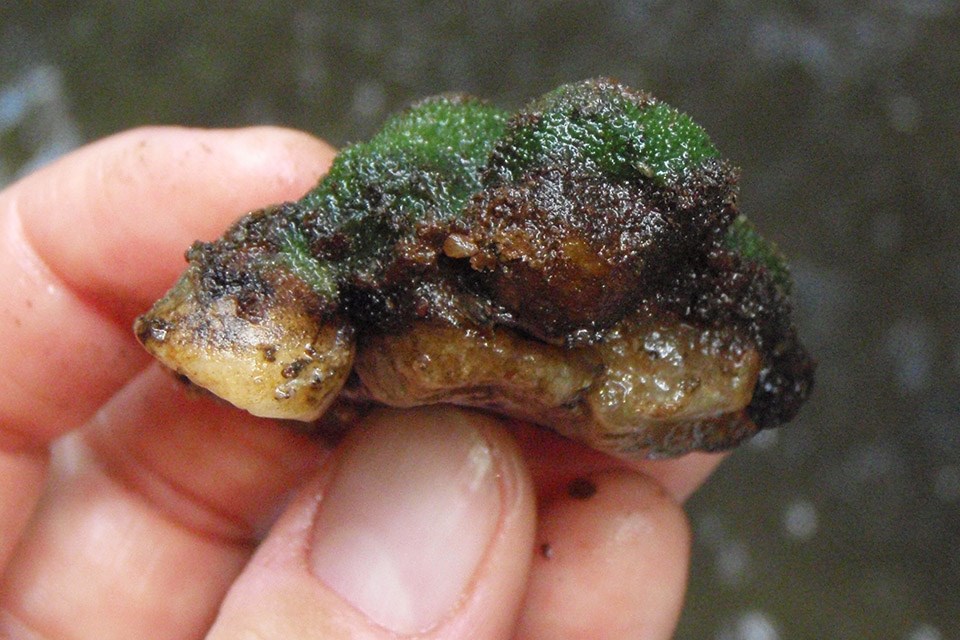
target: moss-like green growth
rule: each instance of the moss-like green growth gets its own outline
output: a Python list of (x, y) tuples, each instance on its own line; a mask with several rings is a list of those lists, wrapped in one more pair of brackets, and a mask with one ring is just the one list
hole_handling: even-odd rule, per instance
[(507, 117), (506, 113), (479, 100), (461, 96), (440, 96), (422, 101), (387, 121), (381, 131), (368, 141), (347, 146), (337, 157), (328, 175), (301, 202), (304, 207), (322, 211), (331, 222), (340, 223), (367, 216), (372, 206), (392, 207), (403, 211), (408, 218), (416, 219), (426, 215), (446, 214), (459, 211), (468, 197), (479, 188), (478, 171), (485, 163), (494, 142), (502, 134)]
[[(421, 101), (388, 120), (380, 132), (366, 142), (350, 145), (338, 155), (328, 175), (296, 204), (291, 221), (299, 233), (284, 232), (280, 249), (320, 296), (333, 299), (345, 279), (376, 284), (395, 261), (398, 242), (411, 239), (419, 227), (462, 217), (472, 197), (497, 184), (522, 181), (528, 173), (551, 168), (572, 176), (594, 176), (608, 183), (649, 181), (659, 187), (677, 183), (682, 177), (698, 173), (704, 161), (718, 156), (706, 133), (688, 117), (648, 95), (607, 80), (593, 80), (562, 86), (535, 100), (514, 116), (477, 99), (459, 95), (440, 96)], [(318, 266), (307, 270), (305, 259), (309, 253)]]
[(719, 154), (704, 130), (687, 115), (663, 103), (656, 103), (641, 112), (639, 120), (646, 143), (642, 154), (645, 162), (659, 179), (666, 180), (670, 176), (690, 170), (695, 170), (705, 158), (716, 158)]
[[(791, 283), (782, 258), (736, 210), (736, 174), (718, 155), (707, 134), (686, 115), (650, 96), (604, 78), (564, 85), (536, 99), (513, 115), (470, 96), (444, 95), (420, 101), (389, 119), (371, 140), (350, 145), (340, 152), (327, 175), (302, 199), (248, 216), (220, 241), (194, 253), (217, 292), (257, 286), (262, 291), (284, 288), (283, 278), (292, 274), (314, 294), (322, 314), (347, 312), (377, 323), (441, 313), (493, 313), (535, 335), (554, 340), (575, 335), (597, 335), (628, 312), (633, 301), (652, 295), (668, 273), (694, 263), (721, 237), (723, 250), (742, 254), (749, 263), (760, 265), (786, 294)], [(441, 246), (452, 233), (468, 263), (448, 260)], [(468, 289), (473, 303), (458, 294)], [(288, 275), (275, 274), (279, 264)]]
[(328, 175), (297, 204), (305, 212), (307, 225), (319, 233), (341, 232), (349, 241), (347, 267), (362, 268), (364, 263), (376, 258), (419, 223), (429, 220), (446, 219), (460, 212), (471, 195), (480, 189), (479, 176), (495, 141), (501, 136), (507, 119), (507, 113), (476, 99), (452, 94), (424, 100), (390, 119), (378, 134), (368, 141), (347, 146), (337, 157)]
[(502, 180), (515, 180), (533, 168), (554, 166), (575, 167), (579, 171), (616, 179), (651, 178), (662, 184), (676, 178), (678, 174), (696, 169), (704, 159), (717, 157), (717, 152), (706, 133), (686, 115), (644, 93), (632, 91), (618, 84), (606, 81), (590, 81), (563, 86), (534, 101), (512, 120), (505, 139), (498, 144), (493, 165), (495, 175)]
[(302, 231), (295, 227), (289, 226), (278, 233), (280, 239), (279, 256), (293, 274), (307, 284), (314, 293), (325, 299), (335, 299), (338, 293), (338, 286), (334, 267), (330, 262), (317, 260), (311, 253), (307, 240)]
[(775, 244), (761, 237), (753, 224), (745, 216), (740, 215), (733, 222), (728, 229), (724, 239), (724, 247), (729, 250), (739, 255), (748, 262), (756, 264), (767, 270), (775, 284), (779, 287), (784, 295), (788, 296), (792, 290), (792, 280), (786, 262), (786, 258)]

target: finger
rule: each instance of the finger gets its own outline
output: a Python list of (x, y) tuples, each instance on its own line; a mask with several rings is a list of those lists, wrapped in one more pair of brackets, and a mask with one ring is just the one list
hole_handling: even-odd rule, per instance
[(23, 222), (25, 238), (40, 254), (45, 264), (73, 291), (89, 301), (106, 301), (113, 311), (119, 302), (134, 305), (126, 310), (130, 320), (167, 288), (183, 268), (183, 252), (195, 239), (211, 240), (221, 235), (226, 225), (245, 212), (274, 202), (301, 197), (329, 166), (334, 152), (326, 143), (299, 132), (273, 127), (256, 127), (234, 130), (201, 130), (167, 127), (137, 129), (100, 141), (29, 177), (14, 187), (13, 198)]
[(40, 495), (47, 467), (47, 453), (45, 449), (19, 449), (3, 452), (0, 446), (0, 575), (12, 554), (20, 535), (31, 516), (33, 507)]
[(86, 428), (58, 442), (46, 491), (0, 583), (0, 638), (18, 627), (31, 629), (42, 638), (197, 638), (208, 628), (224, 594), (288, 494), (325, 459), (319, 444), (274, 423), (253, 418), (230, 407), (192, 396), (185, 386), (153, 366), (117, 394)]
[(531, 486), (516, 448), (504, 430), (491, 418), (450, 408), (431, 408), (402, 413), (393, 411), (374, 414), (365, 427), (349, 436), (333, 461), (288, 510), (228, 594), (210, 638), (393, 638), (414, 635), (419, 638), (483, 639), (508, 637), (513, 627), (527, 578), (534, 525), (534, 504)]
[(309, 188), (330, 162), (331, 148), (306, 135), (282, 129), (260, 128), (235, 131), (204, 131), (153, 127), (120, 134), (84, 148), (18, 182), (0, 194), (0, 324), (0, 444), (0, 568), (5, 563), (41, 487), (48, 441), (80, 424), (147, 362), (147, 356), (133, 338), (130, 324), (136, 308), (142, 310), (170, 284), (183, 263), (183, 250), (194, 238), (211, 236), (242, 212), (267, 203), (292, 198)]
[(671, 639), (682, 605), (688, 566), (690, 538), (687, 522), (682, 510), (656, 483), (638, 473), (622, 470), (601, 473), (572, 483), (567, 491), (542, 508), (536, 541), (538, 552), (534, 562), (528, 592), (516, 637), (523, 640), (555, 639), (629, 638), (639, 640)]
[(636, 465), (636, 469), (657, 482), (670, 494), (673, 499), (681, 503), (685, 501), (693, 494), (727, 457), (730, 453), (711, 453), (693, 452), (676, 459), (648, 460), (641, 461)]
[[(0, 268), (8, 277), (0, 281), (0, 319), (0, 348), (7, 356), (0, 363), (0, 559), (8, 559), (42, 483), (47, 441), (81, 423), (145, 364), (126, 319), (116, 320), (138, 295), (160, 295), (167, 284), (155, 275), (158, 270), (176, 271), (187, 239), (166, 245), (163, 238), (130, 243), (142, 257), (142, 271), (111, 275), (111, 267), (100, 262), (109, 243), (137, 237), (137, 219), (177, 216), (189, 237), (200, 237), (212, 218), (221, 228), (245, 209), (294, 197), (312, 185), (329, 160), (329, 147), (303, 134), (275, 129), (211, 132), (152, 128), (123, 134), (81, 150), (47, 169), (0, 194), (0, 221), (10, 233), (0, 234)], [(178, 445), (219, 447), (217, 436), (184, 437), (196, 426), (228, 424), (227, 418), (205, 413), (223, 411), (232, 415), (221, 441), (242, 438), (249, 420), (223, 407), (205, 408), (176, 401), (177, 385), (158, 395), (147, 415), (124, 407), (136, 393), (114, 402), (98, 419), (118, 425), (117, 433), (145, 428), (141, 458), (123, 465), (96, 449), (59, 471), (32, 526), (42, 544), (25, 545), (16, 551), (17, 562), (0, 585), (0, 604), (21, 607), (21, 613), (46, 625), (82, 629), (71, 606), (89, 596), (130, 608), (143, 624), (153, 620), (151, 607), (162, 609), (167, 599), (162, 580), (183, 568), (182, 558), (198, 556), (208, 538), (221, 536), (234, 541), (219, 510), (217, 493), (230, 485), (249, 492), (228, 511), (241, 521), (263, 521), (276, 503), (250, 487), (270, 487), (270, 477), (290, 483), (290, 475), (242, 456), (238, 467), (249, 475), (235, 480), (229, 473), (213, 478), (198, 472), (235, 462), (231, 455), (209, 455), (206, 466), (190, 467), (195, 451)], [(140, 157), (142, 171), (183, 185), (156, 204), (137, 181), (101, 182), (105, 191), (113, 189), (110, 206), (71, 177), (97, 164), (105, 175), (137, 146), (155, 149)], [(125, 225), (128, 231), (79, 239), (86, 230), (62, 220), (62, 236), (38, 234), (27, 241), (27, 229), (42, 229), (44, 208), (53, 216), (69, 210), (82, 221), (106, 217), (113, 206), (118, 230)], [(238, 569), (234, 547), (212, 556), (213, 577), (196, 583), (212, 585), (196, 600), (208, 620), (228, 577)], [(83, 570), (57, 579), (57, 567), (31, 562), (56, 548), (62, 567), (75, 564)], [(189, 531), (178, 544), (160, 545), (168, 523)], [(155, 371), (127, 388), (145, 391), (163, 386)], [(104, 535), (111, 527), (117, 532), (137, 528), (129, 548)], [(71, 279), (85, 267), (93, 283), (86, 290)], [(157, 465), (157, 473), (132, 473), (139, 463), (147, 470), (160, 460), (180, 470)], [(150, 556), (113, 565), (111, 560), (143, 552)], [(83, 486), (87, 474), (94, 474), (89, 486), (103, 488), (102, 495)], [(70, 267), (57, 257), (68, 250), (74, 252)], [(288, 456), (275, 451), (269, 458), (274, 466)], [(288, 175), (291, 167), (301, 167), (304, 174), (294, 179)], [(202, 163), (186, 149), (204, 149)], [(97, 515), (101, 510), (115, 514), (113, 521)], [(62, 587), (54, 599), (46, 585)], [(86, 549), (86, 561), (71, 557)], [(304, 448), (291, 442), (281, 450)], [(186, 425), (174, 442), (177, 425)], [(222, 529), (206, 530), (212, 521)], [(220, 206), (221, 197), (234, 204)]]
[[(162, 294), (183, 267), (183, 251), (195, 239), (212, 237), (246, 210), (302, 195), (328, 166), (333, 153), (327, 145), (304, 134), (271, 127), (233, 131), (201, 131), (166, 127), (130, 131), (88, 146), (27, 177), (0, 194), (0, 294), (0, 396), (0, 432), (19, 434), (19, 441), (44, 442), (79, 424), (147, 361), (132, 336), (130, 326), (134, 316)], [(15, 442), (8, 435), (0, 444)]]
[(569, 483), (579, 478), (610, 470), (633, 470), (641, 472), (661, 485), (675, 501), (683, 503), (698, 488), (723, 460), (727, 454), (693, 453), (674, 459), (660, 460), (630, 460), (620, 459), (592, 449), (548, 430), (514, 420), (511, 425), (530, 468), (538, 494), (543, 499), (549, 499), (564, 492)]

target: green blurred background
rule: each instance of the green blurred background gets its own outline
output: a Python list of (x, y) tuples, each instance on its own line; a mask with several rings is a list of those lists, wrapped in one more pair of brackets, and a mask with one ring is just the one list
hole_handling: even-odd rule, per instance
[(731, 640), (848, 639), (942, 640), (960, 637), (960, 333), (957, 318), (960, 278), (960, 3), (949, 0), (678, 1), (405, 3), (243, 1), (197, 9), (192, 2), (6, 2), (0, 9), (0, 185), (86, 141), (146, 122), (214, 126), (275, 123), (306, 129), (339, 145), (369, 136), (387, 114), (413, 99), (446, 90), (464, 90), (512, 107), (562, 82), (605, 74), (650, 91), (689, 113), (709, 131), (719, 149), (742, 168), (741, 208), (792, 258), (802, 333), (821, 362), (815, 396), (794, 424), (762, 435), (738, 451), (689, 505), (696, 538), (689, 596), (677, 638)]

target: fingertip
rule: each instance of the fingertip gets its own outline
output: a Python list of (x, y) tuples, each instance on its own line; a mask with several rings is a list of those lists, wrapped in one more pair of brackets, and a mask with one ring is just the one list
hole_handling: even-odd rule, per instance
[(685, 513), (667, 492), (649, 478), (628, 470), (611, 470), (573, 481), (564, 493), (542, 507), (536, 542), (537, 555), (516, 637), (531, 640), (543, 638), (609, 638), (670, 639), (681, 609), (686, 585), (691, 535)]
[(163, 292), (183, 268), (183, 252), (195, 240), (211, 240), (219, 236), (231, 222), (253, 209), (303, 196), (327, 170), (335, 153), (328, 144), (301, 131), (269, 126), (211, 130), (169, 126), (146, 126), (118, 133), (81, 148), (11, 186), (9, 197), (22, 223), (24, 235), (50, 270), (82, 297), (109, 302), (110, 306), (143, 307)]
[(727, 457), (729, 452), (714, 453), (700, 452), (693, 452), (679, 458), (656, 460), (645, 460), (637, 463), (636, 467), (640, 472), (654, 480), (668, 492), (677, 503), (682, 503), (689, 499), (706, 480)]
[(298, 637), (353, 637), (496, 638), (508, 636), (514, 624), (527, 580), (534, 527), (533, 490), (514, 444), (495, 419), (450, 408), (374, 412), (343, 441), (331, 460), (280, 520), (226, 599), (211, 637), (229, 637), (238, 628), (272, 629), (263, 637), (288, 637), (305, 626), (316, 631)]
[(147, 127), (120, 133), (84, 147), (33, 173), (0, 194), (0, 270), (8, 276), (0, 282), (0, 314), (9, 320), (0, 326), (0, 351), (17, 355), (4, 361), (0, 384), (0, 417), (7, 428), (46, 439), (79, 424), (134, 373), (142, 368), (146, 357), (130, 330), (134, 317), (143, 312), (172, 284), (183, 267), (183, 252), (194, 240), (216, 238), (232, 221), (252, 209), (298, 197), (314, 185), (333, 159), (330, 147), (308, 135), (271, 126), (236, 130), (203, 130), (174, 127)]
[(261, 125), (235, 129), (209, 130), (214, 134), (223, 134), (229, 136), (236, 136), (238, 143), (266, 149), (268, 155), (262, 160), (273, 166), (278, 188), (291, 190), (290, 198), (300, 197), (305, 190), (311, 188), (320, 176), (326, 172), (336, 156), (337, 150), (325, 141), (309, 133), (291, 128), (269, 125)]

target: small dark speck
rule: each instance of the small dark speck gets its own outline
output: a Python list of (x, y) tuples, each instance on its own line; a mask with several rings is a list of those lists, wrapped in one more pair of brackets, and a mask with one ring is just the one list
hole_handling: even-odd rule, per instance
[(284, 378), (289, 379), (297, 378), (303, 370), (308, 361), (304, 359), (297, 359), (285, 367), (281, 372), (281, 374)]
[(139, 339), (144, 343), (151, 340), (162, 344), (166, 340), (168, 333), (175, 326), (171, 323), (159, 318), (144, 320), (143, 325), (137, 331)]
[(277, 349), (277, 345), (267, 345), (263, 347), (263, 351), (264, 359), (268, 362), (273, 363), (276, 359)]
[(540, 553), (543, 558), (547, 559), (551, 559), (553, 556), (553, 550), (551, 544), (545, 542), (545, 543), (541, 544), (540, 549)]
[(426, 317), (430, 309), (430, 305), (429, 301), (421, 297), (417, 302), (415, 308), (415, 312), (417, 316), (422, 318)]
[(596, 485), (591, 481), (584, 478), (577, 478), (568, 485), (567, 491), (569, 496), (575, 499), (582, 500), (586, 500), (594, 496), (597, 491)]

